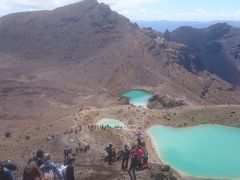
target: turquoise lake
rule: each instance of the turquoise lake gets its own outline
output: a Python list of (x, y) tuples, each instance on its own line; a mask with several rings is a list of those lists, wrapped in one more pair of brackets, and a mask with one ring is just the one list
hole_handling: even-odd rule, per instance
[(146, 109), (148, 102), (148, 101), (152, 96), (153, 95), (145, 91), (141, 90), (131, 90), (129, 91), (128, 91), (122, 94), (123, 97), (127, 97), (129, 99), (129, 103), (133, 105), (134, 106), (141, 107), (145, 107)]
[(195, 127), (183, 128), (173, 128), (161, 126), (153, 126), (147, 130), (150, 136), (156, 151), (160, 159), (167, 164), (171, 166), (179, 172), (190, 176), (211, 178), (220, 179), (240, 179), (240, 129), (226, 126), (218, 125), (200, 125)]
[(125, 124), (119, 120), (106, 118), (105, 118), (101, 119), (101, 120), (97, 122), (97, 125), (101, 126), (99, 125), (101, 125), (105, 127), (106, 126), (110, 126), (108, 127), (114, 128), (118, 126), (123, 128), (125, 129), (127, 128)]

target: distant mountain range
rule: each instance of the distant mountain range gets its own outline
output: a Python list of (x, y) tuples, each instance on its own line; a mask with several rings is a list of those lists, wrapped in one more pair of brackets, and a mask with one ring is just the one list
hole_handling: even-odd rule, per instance
[(206, 28), (212, 25), (219, 23), (226, 23), (234, 27), (240, 27), (240, 21), (222, 21), (218, 20), (214, 21), (173, 21), (163, 20), (161, 21), (137, 21), (137, 24), (141, 27), (151, 27), (155, 30), (158, 31), (163, 32), (167, 29), (170, 31), (172, 31), (182, 26), (189, 26), (195, 28)]

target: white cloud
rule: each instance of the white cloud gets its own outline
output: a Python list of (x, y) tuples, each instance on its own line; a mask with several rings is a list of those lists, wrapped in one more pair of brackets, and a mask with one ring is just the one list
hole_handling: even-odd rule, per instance
[[(41, 10), (46, 9), (50, 10), (55, 8), (80, 1), (81, 0), (47, 0), (49, 1), (39, 0), (0, 0), (0, 9), (5, 11), (0, 12), (0, 15), (5, 15), (3, 14), (19, 11), (20, 11)], [(103, 2), (107, 4), (114, 10), (132, 19), (147, 19), (143, 16), (148, 16), (149, 17), (148, 13), (149, 13), (147, 9), (144, 8), (144, 5), (153, 3), (157, 3), (162, 1), (164, 0), (98, 0), (98, 2)], [(136, 18), (139, 17), (141, 18)]]
[[(240, 20), (240, 11), (234, 12), (223, 12), (225, 11), (210, 12), (202, 8), (198, 8), (189, 12), (181, 12), (180, 8), (178, 12), (166, 12), (159, 10), (148, 9), (147, 7), (151, 6), (153, 7), (158, 5), (159, 7), (161, 1), (167, 3), (167, 0), (98, 0), (99, 2), (103, 2), (109, 5), (114, 10), (133, 20), (192, 20), (210, 20), (223, 19)], [(43, 9), (52, 9), (72, 3), (77, 2), (81, 0), (0, 0), (0, 16), (18, 11), (42, 10)]]

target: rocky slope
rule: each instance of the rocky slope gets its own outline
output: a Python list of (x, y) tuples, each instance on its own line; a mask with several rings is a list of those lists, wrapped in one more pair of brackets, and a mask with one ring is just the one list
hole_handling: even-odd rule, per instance
[(211, 26), (207, 28), (197, 29), (189, 27), (183, 27), (179, 28), (171, 33), (171, 39), (178, 42), (185, 44), (188, 48), (190, 52), (198, 55), (202, 60), (205, 66), (208, 71), (217, 75), (221, 78), (231, 83), (239, 85), (240, 81), (240, 51), (239, 47), (240, 39), (240, 29), (232, 27), (229, 25), (224, 23), (220, 23)]
[[(145, 30), (140, 29), (136, 24), (132, 24), (128, 19), (111, 10), (108, 6), (102, 3), (100, 4), (94, 0), (86, 0), (50, 11), (29, 12), (12, 14), (0, 18), (0, 54), (2, 79), (1, 88), (5, 96), (14, 92), (12, 91), (4, 91), (4, 89), (17, 87), (22, 90), (32, 88), (36, 93), (49, 98), (69, 104), (83, 102), (90, 105), (94, 104), (98, 104), (98, 99), (102, 97), (102, 93), (110, 92), (119, 93), (124, 90), (135, 87), (150, 88), (157, 93), (162, 90), (163, 95), (167, 93), (176, 98), (180, 96), (188, 99), (187, 101), (198, 103), (236, 103), (240, 102), (239, 98), (231, 98), (237, 96), (238, 90), (228, 91), (232, 86), (219, 78), (206, 73), (204, 69), (203, 59), (189, 52), (185, 45), (170, 41), (166, 41), (161, 34), (150, 33)], [(202, 97), (203, 91), (211, 94), (211, 99)], [(206, 89), (210, 81), (216, 81)], [(54, 91), (58, 93), (52, 93)]]
[[(22, 170), (30, 156), (39, 148), (51, 153), (54, 162), (62, 163), (62, 150), (65, 145), (69, 145), (75, 148), (79, 142), (90, 144), (91, 148), (89, 154), (79, 155), (75, 164), (76, 176), (81, 179), (127, 179), (129, 174), (121, 171), (119, 162), (110, 167), (100, 161), (107, 141), (113, 141), (116, 148), (121, 149), (125, 143), (133, 144), (133, 134), (137, 128), (147, 129), (150, 125), (159, 124), (181, 127), (205, 123), (219, 123), (238, 126), (239, 107), (217, 106), (215, 110), (210, 107), (209, 111), (202, 111), (207, 107), (194, 105), (225, 104), (240, 104), (240, 92), (238, 87), (234, 87), (219, 77), (206, 71), (204, 59), (192, 52), (184, 44), (166, 40), (165, 36), (150, 29), (141, 29), (126, 18), (114, 12), (106, 4), (100, 4), (93, 0), (86, 0), (78, 3), (63, 7), (50, 11), (42, 11), (11, 14), (0, 18), (0, 136), (0, 159), (14, 159), (20, 168), (16, 173), (16, 179), (21, 179)], [(145, 89), (156, 95), (152, 102), (153, 109), (136, 108), (126, 105), (125, 99), (120, 99), (120, 93), (131, 88), (138, 88)], [(171, 170), (163, 172), (157, 163), (161, 163), (151, 146), (150, 139), (146, 138), (147, 147), (150, 155), (149, 161), (153, 163), (153, 170), (137, 172), (138, 177), (144, 179), (160, 179), (164, 177), (170, 179), (193, 179), (180, 176)], [(88, 126), (93, 124), (102, 118), (113, 118), (122, 120), (130, 128), (125, 133), (112, 129), (105, 131), (101, 130), (89, 131)], [(179, 106), (179, 100), (183, 100), (187, 106), (166, 110), (165, 107)], [(66, 132), (73, 132), (80, 125), (84, 128), (80, 133), (67, 135)], [(182, 108), (190, 109), (190, 113), (182, 112)], [(48, 139), (53, 133), (55, 138)], [(236, 115), (229, 114), (236, 111)], [(9, 137), (4, 136), (10, 133)]]

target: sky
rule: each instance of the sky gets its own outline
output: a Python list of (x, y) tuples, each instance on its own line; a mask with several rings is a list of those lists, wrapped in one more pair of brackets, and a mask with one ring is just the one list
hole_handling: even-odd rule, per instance
[[(98, 0), (99, 2), (103, 2), (109, 5), (112, 9), (134, 21), (141, 20), (148, 20), (152, 21), (159, 20), (177, 20), (200, 21), (223, 20), (240, 20), (240, 0)], [(51, 10), (55, 8), (79, 1), (80, 0), (0, 0), (0, 16), (2, 16), (10, 13), (26, 11), (43, 10)]]

